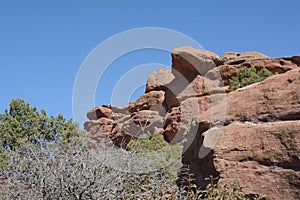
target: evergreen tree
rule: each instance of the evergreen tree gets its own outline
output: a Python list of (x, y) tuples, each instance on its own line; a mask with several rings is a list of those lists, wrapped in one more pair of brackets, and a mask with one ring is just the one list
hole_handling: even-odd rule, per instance
[(31, 143), (32, 144), (41, 144), (39, 145), (54, 143), (64, 143), (69, 141), (72, 137), (80, 135), (80, 131), (77, 123), (75, 123), (71, 120), (67, 121), (60, 113), (56, 118), (52, 116), (48, 117), (45, 110), (37, 111), (36, 107), (30, 107), (30, 104), (21, 99), (14, 99), (16, 100), (11, 100), (9, 109), (6, 109), (4, 114), (0, 114), (0, 143), (2, 148), (1, 152), (4, 149), (8, 151), (12, 151), (16, 148), (22, 147), (25, 144)]

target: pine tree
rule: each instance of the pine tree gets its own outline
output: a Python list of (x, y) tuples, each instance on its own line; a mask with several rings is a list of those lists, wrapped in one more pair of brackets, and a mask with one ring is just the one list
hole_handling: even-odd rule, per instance
[(11, 100), (9, 109), (6, 109), (4, 114), (0, 114), (0, 140), (1, 148), (0, 152), (4, 153), (8, 151), (13, 151), (17, 148), (21, 147), (26, 144), (30, 143), (31, 144), (43, 145), (48, 144), (58, 143), (62, 144), (69, 141), (72, 137), (80, 135), (79, 125), (71, 120), (67, 120), (60, 114), (56, 117), (52, 116), (48, 117), (45, 110), (38, 112), (35, 106), (31, 108), (30, 104), (21, 99), (14, 99), (16, 100)]

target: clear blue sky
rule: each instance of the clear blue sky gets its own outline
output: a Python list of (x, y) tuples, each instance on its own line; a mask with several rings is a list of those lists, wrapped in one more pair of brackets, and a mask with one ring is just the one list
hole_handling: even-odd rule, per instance
[[(21, 1), (11, 0), (0, 0), (0, 86), (1, 90), (0, 103), (0, 113), (4, 112), (12, 98), (22, 98), (41, 109), (45, 109), (50, 116), (61, 113), (68, 118), (72, 117), (72, 98), (73, 86), (77, 71), (85, 58), (99, 43), (113, 35), (129, 29), (143, 27), (162, 27), (176, 30), (190, 36), (200, 43), (203, 47), (220, 55), (227, 51), (259, 51), (271, 57), (278, 57), (294, 55), (300, 55), (300, 23), (300, 1), (259, 0), (245, 1), (238, 0), (218, 1), (214, 0), (210, 1), (194, 0), (179, 1), (155, 0), (148, 1), (134, 0), (120, 1), (110, 0), (67, 1), (55, 0), (50, 1), (32, 0)], [(140, 64), (153, 62), (170, 65), (170, 55), (163, 52), (149, 50), (130, 54), (121, 58), (113, 63), (112, 70), (108, 71), (98, 88), (96, 96), (96, 105), (109, 104), (112, 89), (120, 74), (120, 69), (129, 69)], [(141, 88), (137, 94), (142, 92)]]

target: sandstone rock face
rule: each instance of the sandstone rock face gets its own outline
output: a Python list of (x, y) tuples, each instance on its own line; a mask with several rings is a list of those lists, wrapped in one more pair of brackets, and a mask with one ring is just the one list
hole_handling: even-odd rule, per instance
[(180, 109), (179, 107), (175, 107), (171, 109), (170, 109), (168, 113), (166, 114), (165, 118), (164, 129), (163, 134), (166, 141), (171, 142), (175, 137), (178, 131), (179, 131), (181, 119), (181, 114)]
[[(243, 52), (245, 53), (237, 54), (237, 56), (235, 57), (230, 58), (224, 63), (229, 64), (237, 64), (244, 63), (246, 61), (257, 60), (270, 58), (265, 55), (261, 53), (255, 52)], [(228, 58), (229, 57), (225, 54), (224, 56)]]
[[(300, 196), (300, 142), (300, 120), (297, 121), (272, 122), (263, 124), (241, 123), (233, 123), (223, 128), (222, 133), (213, 149), (212, 160), (216, 172), (219, 173), (220, 179), (219, 183), (229, 183), (239, 179), (241, 184), (247, 194), (257, 194), (264, 195), (270, 199), (298, 199)], [(205, 138), (217, 130), (212, 129), (204, 133)], [(207, 164), (199, 160), (199, 166)], [(199, 172), (204, 174), (207, 172)]]
[(129, 109), (130, 112), (132, 113), (137, 111), (146, 110), (152, 110), (160, 112), (165, 112), (163, 107), (162, 106), (164, 99), (165, 92), (163, 91), (151, 91), (151, 92), (141, 95), (133, 105)]
[[(194, 176), (196, 185), (200, 188), (205, 188), (208, 183), (205, 179), (211, 176), (218, 177), (218, 184), (231, 183), (235, 180), (239, 182), (248, 196), (259, 195), (265, 195), (267, 199), (300, 199), (300, 77), (300, 56), (277, 58), (270, 58), (258, 52), (247, 52), (243, 53), (227, 52), (220, 58), (215, 54), (209, 51), (196, 49), (189, 47), (182, 47), (172, 50), (172, 70), (163, 69), (153, 72), (148, 79), (145, 93), (140, 96), (137, 101), (131, 102), (122, 108), (111, 106), (101, 106), (91, 109), (87, 114), (88, 120), (84, 125), (88, 137), (93, 144), (113, 145), (125, 148), (129, 141), (144, 133), (150, 136), (156, 132), (163, 134), (166, 141), (183, 146), (182, 162)], [(239, 72), (243, 67), (254, 67), (258, 70), (265, 68), (278, 74), (259, 82), (234, 91), (228, 91), (229, 80)]]
[(96, 107), (87, 112), (87, 118), (91, 120), (96, 120), (100, 118), (105, 117), (103, 118), (113, 119), (113, 114), (111, 109), (107, 107), (101, 106), (100, 107)]
[[(262, 82), (251, 85), (228, 94), (226, 98), (226, 108), (225, 127), (221, 128), (214, 128), (198, 132), (198, 136), (191, 137), (193, 143), (188, 145), (188, 149), (183, 156), (183, 163), (191, 165), (191, 170), (197, 178), (196, 184), (202, 187), (207, 184), (205, 180), (209, 175), (214, 175), (220, 177), (219, 183), (228, 183), (235, 179), (240, 180), (247, 194), (258, 194), (267, 196), (270, 199), (297, 199), (300, 195), (300, 184), (299, 180), (300, 172), (300, 147), (299, 143), (300, 133), (300, 69), (295, 69), (279, 75), (268, 78)], [(211, 105), (205, 112), (200, 112), (199, 120), (208, 121), (212, 123), (211, 118), (212, 113), (221, 109), (221, 103), (216, 103), (214, 112)], [(203, 158), (199, 157), (202, 146), (213, 151)], [(211, 143), (208, 138), (215, 138), (215, 143)]]
[(121, 129), (127, 134), (129, 134), (133, 136), (133, 137), (137, 137), (142, 134), (146, 134), (150, 136), (154, 134), (156, 132), (156, 128), (162, 128), (163, 126), (163, 117), (161, 117), (157, 111), (145, 110), (143, 110), (132, 114), (131, 118), (123, 123), (122, 122)]
[(237, 52), (227, 52), (223, 54), (221, 58), (221, 62), (223, 62), (223, 63), (233, 59), (235, 59), (241, 54)]
[(174, 80), (175, 76), (174, 75), (171, 71), (172, 70), (165, 69), (161, 69), (156, 71), (149, 75), (146, 86), (146, 93), (150, 92), (151, 91), (155, 91), (164, 90), (165, 87)]
[(168, 85), (165, 95), (165, 104), (167, 108), (170, 108), (175, 107), (180, 105), (180, 103), (186, 99), (193, 97), (199, 97), (204, 96), (209, 94), (209, 89), (203, 77), (199, 75), (197, 75), (192, 82), (187, 82), (187, 84), (184, 84), (184, 81), (181, 79), (177, 79)]
[(191, 47), (179, 47), (181, 48), (174, 49), (172, 53), (172, 71), (174, 74), (178, 74), (178, 73), (185, 77), (187, 80), (192, 81), (195, 76), (200, 75), (204, 76), (207, 72), (208, 71), (214, 68), (219, 64), (221, 63), (220, 58), (215, 54), (209, 51), (205, 50), (201, 50), (195, 49)]
[[(236, 91), (229, 93), (226, 98), (226, 124), (230, 123), (234, 121), (240, 121), (265, 122), (283, 120), (291, 120), (300, 119), (300, 69), (295, 69), (283, 74), (282, 74), (268, 78), (262, 82), (247, 86)], [(209, 120), (212, 112), (211, 108), (205, 112), (201, 113), (202, 119)], [(218, 103), (215, 108), (215, 110), (222, 110), (222, 104)]]
[(240, 60), (234, 64), (228, 64), (228, 62), (225, 62), (226, 64), (220, 66), (209, 71), (206, 75), (207, 78), (212, 79), (216, 79), (216, 78), (220, 73), (222, 78), (224, 86), (225, 85), (229, 85), (229, 79), (236, 75), (242, 67), (254, 67), (258, 70), (265, 68), (274, 73), (280, 73), (278, 74), (284, 73), (290, 70), (299, 68), (300, 64), (296, 64), (296, 62), (291, 59), (283, 58), (278, 59), (270, 58), (265, 58), (267, 59), (262, 59), (246, 60), (244, 59)]
[(97, 144), (105, 142), (109, 142), (110, 144), (110, 138), (112, 138), (112, 130), (115, 124), (115, 121), (110, 119), (105, 118), (101, 118), (97, 120), (92, 120), (85, 122), (84, 127), (87, 132), (87, 135), (90, 139), (92, 144)]

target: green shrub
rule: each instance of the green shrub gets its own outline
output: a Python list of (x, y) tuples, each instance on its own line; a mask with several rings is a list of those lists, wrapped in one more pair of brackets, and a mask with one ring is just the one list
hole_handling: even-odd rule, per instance
[(263, 81), (265, 79), (273, 75), (275, 75), (267, 69), (265, 68), (263, 68), (259, 71), (257, 71), (255, 67), (251, 67), (251, 68), (244, 67), (238, 72), (236, 76), (235, 76), (230, 79), (230, 90), (232, 91), (242, 87), (244, 87), (251, 84)]
[(218, 199), (223, 200), (251, 200), (249, 199), (258, 200), (265, 200), (265, 196), (255, 195), (251, 196), (253, 197), (247, 197), (247, 196), (243, 190), (243, 189), (238, 181), (234, 181), (233, 183), (223, 184), (224, 185), (214, 184), (213, 182), (213, 178), (210, 178), (211, 182), (206, 188), (206, 189), (199, 192), (200, 193), (199, 197), (201, 200), (204, 196), (204, 199), (209, 200), (214, 200)]
[(169, 166), (174, 162), (180, 160), (182, 152), (182, 148), (177, 145), (172, 145), (165, 141), (163, 137), (163, 135), (156, 133), (151, 137), (150, 138), (146, 135), (141, 135), (138, 139), (130, 141), (127, 146), (128, 151), (130, 152), (134, 152), (134, 154), (137, 158), (139, 160), (143, 160), (147, 159), (151, 159), (151, 162), (148, 161), (148, 164), (151, 165), (150, 168), (164, 168)]
[(155, 133), (150, 139), (147, 135), (143, 134), (136, 140), (133, 140), (128, 143), (127, 148), (130, 151), (141, 152), (145, 153), (146, 152), (151, 152), (156, 151), (165, 147), (169, 145), (164, 139), (162, 134)]
[[(178, 191), (178, 195), (177, 195), (179, 199), (188, 200), (198, 200), (202, 199), (209, 200), (251, 200), (249, 199), (256, 200), (263, 200), (267, 199), (263, 196), (253, 194), (248, 196), (243, 190), (243, 189), (238, 181), (235, 181), (231, 183), (223, 184), (216, 184), (218, 177), (214, 178), (211, 176), (212, 177), (205, 179), (210, 182), (209, 183), (204, 190), (197, 189), (195, 185), (191, 181), (191, 185), (187, 186), (188, 188), (183, 189)], [(193, 180), (193, 175), (188, 176), (192, 178)]]
[(246, 199), (245, 194), (242, 189), (242, 188), (238, 182), (236, 181), (230, 184), (218, 185), (213, 183), (213, 178), (210, 178), (210, 182), (211, 181), (208, 185), (205, 190), (201, 191), (200, 192), (200, 196), (203, 197), (208, 200), (222, 199), (227, 200), (242, 200)]

